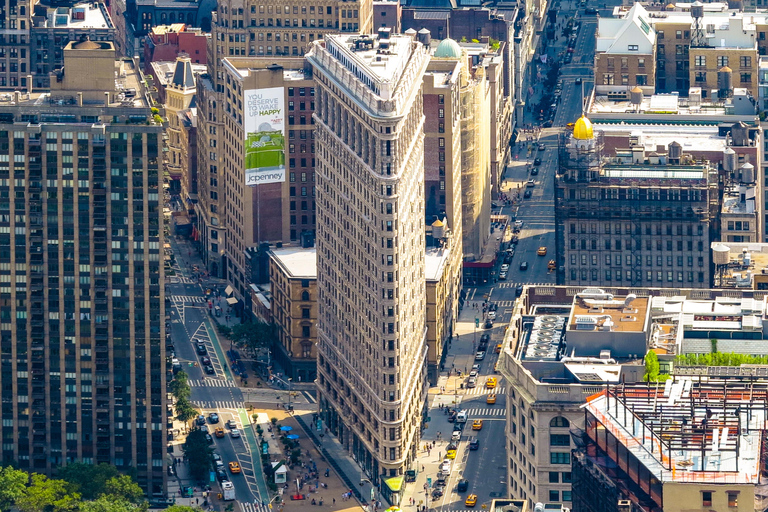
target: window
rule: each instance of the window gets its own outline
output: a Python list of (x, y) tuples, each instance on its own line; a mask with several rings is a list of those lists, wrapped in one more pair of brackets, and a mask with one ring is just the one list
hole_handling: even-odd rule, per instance
[(560, 482), (559, 477), (560, 473), (558, 472), (549, 472), (549, 483), (558, 483)]
[(751, 57), (749, 56), (741, 56), (740, 59), (740, 67), (745, 68), (751, 68)]
[(717, 56), (717, 64), (718, 68), (720, 68), (724, 66), (728, 66), (729, 60), (728, 56), (720, 55), (722, 56)]
[(560, 416), (553, 418), (550, 422), (550, 427), (569, 427), (570, 425), (569, 421), (565, 418), (561, 416)]
[(638, 51), (639, 48), (638, 45), (628, 45), (628, 51)]
[(567, 434), (550, 434), (550, 446), (570, 446), (570, 436)]
[(607, 74), (603, 74), (603, 85), (614, 85), (614, 74), (612, 73), (605, 73)]
[(706, 67), (706, 57), (703, 55), (696, 55), (695, 58), (695, 66), (700, 67)]
[(741, 83), (751, 83), (752, 80), (751, 75), (753, 74), (749, 73), (741, 73), (740, 75), (740, 79)]
[(702, 506), (704, 507), (708, 507), (712, 506), (712, 491), (703, 491), (701, 492), (702, 498)]
[(564, 502), (568, 502), (572, 501), (572, 491), (562, 491), (562, 501)]
[(550, 452), (550, 464), (570, 464), (570, 453), (566, 452)]
[(552, 502), (557, 502), (559, 501), (560, 495), (559, 491), (555, 490), (550, 490), (549, 493), (549, 501)]
[(738, 491), (728, 491), (727, 493), (728, 507), (733, 508), (737, 508), (738, 506)]

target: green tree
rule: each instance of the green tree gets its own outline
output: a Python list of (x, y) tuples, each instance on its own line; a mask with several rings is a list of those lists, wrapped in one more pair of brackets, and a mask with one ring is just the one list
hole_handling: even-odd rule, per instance
[(189, 433), (183, 446), (183, 450), (187, 458), (189, 470), (193, 478), (198, 481), (205, 481), (211, 468), (211, 456), (213, 452), (209, 445), (204, 433), (198, 429), (193, 429)]
[(167, 508), (165, 512), (199, 512), (201, 509), (197, 507), (188, 506), (182, 505), (174, 505)]
[(119, 472), (114, 466), (104, 463), (96, 465), (90, 464), (79, 463), (73, 463), (61, 468), (58, 473), (59, 478), (69, 483), (72, 490), (77, 491), (81, 495), (84, 500), (93, 500), (105, 493), (106, 485), (107, 481), (118, 476)]
[(184, 422), (185, 424), (198, 415), (198, 411), (194, 407), (187, 398), (177, 399), (175, 407), (176, 416), (177, 420)]
[(104, 496), (116, 500), (121, 500), (126, 501), (131, 504), (136, 505), (145, 511), (147, 507), (147, 503), (144, 497), (144, 493), (140, 486), (128, 475), (120, 475), (110, 479), (106, 483)]
[(646, 371), (643, 379), (647, 382), (656, 382), (658, 381), (660, 366), (658, 360), (657, 354), (653, 350), (649, 350), (645, 357), (645, 367)]
[(139, 512), (143, 509), (139, 506), (123, 499), (115, 499), (104, 494), (95, 500), (82, 502), (79, 508), (79, 512)]
[(275, 336), (275, 330), (273, 325), (258, 321), (247, 323), (234, 325), (231, 331), (231, 338), (236, 344), (240, 344), (251, 349), (256, 349), (268, 347), (272, 342)]
[(188, 374), (181, 369), (174, 377), (170, 384), (171, 392), (176, 399), (189, 399), (191, 394), (191, 389), (188, 380)]
[(49, 479), (44, 475), (36, 474), (32, 474), (31, 479), (31, 484), (26, 490), (25, 494), (16, 500), (16, 507), (22, 512), (71, 512), (77, 510), (80, 503), (81, 495), (76, 492), (70, 492), (69, 485), (65, 480)]
[(200, 512), (201, 509), (199, 507), (195, 507), (182, 505), (174, 505), (167, 508), (164, 512)]
[(10, 466), (0, 467), (0, 510), (5, 511), (12, 507), (20, 497), (25, 494), (27, 484), (29, 481), (29, 475), (24, 471), (16, 469)]

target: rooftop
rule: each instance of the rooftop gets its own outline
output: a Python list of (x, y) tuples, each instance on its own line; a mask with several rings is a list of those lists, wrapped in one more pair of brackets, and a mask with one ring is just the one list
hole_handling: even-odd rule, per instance
[(727, 258), (728, 262), (722, 269), (722, 278), (721, 278), (718, 270), (717, 278), (722, 280), (721, 287), (726, 288), (753, 288), (754, 277), (768, 275), (768, 244), (764, 243), (712, 242), (711, 247), (714, 251), (715, 247), (727, 249)]
[[(644, 384), (626, 384), (608, 388), (587, 402), (584, 407), (660, 482), (694, 482), (744, 484), (757, 484), (759, 479), (761, 437), (768, 417), (768, 382), (742, 382), (734, 379), (720, 380), (714, 378), (701, 380), (683, 376), (677, 376), (655, 387)], [(588, 430), (597, 428), (588, 424)]]
[(737, 191), (724, 194), (722, 202), (722, 213), (727, 214), (733, 214), (750, 215), (755, 214), (755, 206), (754, 202), (756, 192), (755, 187), (748, 187), (746, 190), (746, 200), (742, 201), (738, 189)]
[(305, 65), (305, 61), (303, 57), (281, 57), (277, 58), (269, 57), (237, 57), (223, 59), (224, 65), (237, 77), (241, 80), (249, 76), (253, 73), (260, 72), (269, 69), (272, 65), (277, 66), (282, 69), (283, 77), (283, 81), (293, 81), (312, 80), (311, 69)]
[(425, 262), (425, 273), (426, 281), (439, 281), (443, 273), (447, 261), (450, 254), (450, 249), (432, 247), (428, 247), (426, 251)]
[(326, 47), (327, 51), (362, 82), (383, 99), (389, 99), (394, 93), (417, 43), (409, 36), (393, 34), (386, 38), (358, 34), (348, 35), (325, 35)]
[(744, 102), (752, 103), (747, 89), (741, 88), (734, 88), (734, 97), (724, 102), (710, 102), (701, 99), (701, 88), (693, 88), (689, 89), (689, 97), (683, 98), (676, 94), (657, 94), (642, 96), (639, 103), (632, 103), (630, 97), (625, 88), (617, 88), (618, 94), (603, 94), (599, 93), (594, 97), (589, 109), (589, 115), (592, 120), (603, 118), (615, 118), (619, 115), (622, 120), (628, 118), (641, 120), (646, 119), (650, 116), (668, 116), (672, 115), (689, 116), (686, 120), (689, 124), (700, 123), (713, 123), (712, 116), (730, 116), (734, 115), (755, 117), (754, 105), (748, 105)]
[(633, 293), (624, 298), (616, 298), (600, 289), (586, 289), (574, 297), (573, 306), (568, 322), (567, 330), (592, 331), (630, 332), (643, 332), (648, 306), (648, 297), (637, 297)]
[(317, 279), (317, 265), (316, 248), (284, 247), (282, 248), (272, 248), (270, 251), (272, 256), (290, 278)]
[(71, 7), (60, 7), (47, 9), (46, 17), (44, 23), (45, 28), (89, 29), (106, 28), (114, 28), (112, 21), (103, 3), (77, 3)]
[[(153, 75), (158, 84), (162, 86), (166, 86), (171, 83), (176, 69), (177, 61), (154, 61), (150, 64), (153, 70)], [(205, 73), (208, 67), (204, 64), (189, 63), (191, 64), (191, 69), (194, 75)]]
[(640, 146), (649, 152), (657, 151), (660, 146), (667, 148), (674, 142), (680, 143), (683, 153), (700, 152), (723, 152), (727, 146), (727, 141), (725, 137), (719, 134), (719, 127), (713, 124), (704, 126), (698, 125), (664, 124), (660, 123), (636, 124), (604, 123), (597, 121), (594, 125), (595, 131), (602, 132), (604, 137), (619, 136), (628, 136), (632, 141), (634, 147)]

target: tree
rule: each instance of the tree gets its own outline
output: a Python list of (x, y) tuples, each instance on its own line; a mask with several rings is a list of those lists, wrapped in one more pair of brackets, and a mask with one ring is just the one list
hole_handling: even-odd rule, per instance
[(231, 338), (235, 343), (243, 345), (253, 350), (270, 346), (275, 335), (275, 331), (273, 325), (259, 321), (242, 324), (236, 324), (231, 331)]
[(22, 512), (69, 512), (76, 511), (80, 503), (81, 495), (76, 492), (70, 493), (69, 488), (69, 484), (65, 480), (49, 479), (44, 475), (36, 474), (31, 475), (31, 484), (26, 490), (25, 494), (16, 500), (16, 507)]
[(167, 508), (165, 512), (200, 512), (201, 509), (197, 507), (188, 506), (180, 505), (174, 505)]
[(0, 467), (0, 511), (5, 511), (12, 507), (19, 498), (23, 496), (26, 490), (27, 483), (29, 482), (29, 476), (26, 472), (14, 468), (10, 466)]
[(93, 501), (85, 501), (80, 504), (79, 512), (138, 512), (142, 510), (141, 507), (122, 499), (116, 499), (106, 495), (104, 495)]
[(211, 456), (213, 451), (210, 447), (204, 433), (198, 429), (193, 429), (187, 436), (186, 440), (183, 446), (183, 450), (187, 458), (191, 475), (196, 481), (206, 481), (211, 467)]
[(170, 384), (171, 392), (177, 400), (184, 399), (189, 399), (191, 393), (191, 389), (188, 382), (188, 374), (181, 369), (174, 377)]
[(177, 420), (184, 422), (185, 424), (198, 415), (198, 412), (186, 398), (182, 398), (177, 400), (175, 407), (176, 416)]
[(646, 371), (643, 379), (647, 382), (656, 382), (658, 381), (660, 366), (658, 360), (657, 354), (653, 350), (649, 350), (645, 357), (645, 367)]
[(104, 463), (96, 465), (80, 463), (71, 463), (60, 469), (58, 474), (59, 478), (68, 482), (73, 490), (79, 492), (84, 500), (93, 500), (105, 493), (107, 481), (111, 479), (119, 476), (119, 472), (114, 466)]
[(147, 503), (144, 497), (144, 493), (139, 485), (128, 475), (120, 475), (110, 479), (106, 483), (104, 496), (117, 501), (121, 500), (137, 506), (143, 510), (147, 510)]

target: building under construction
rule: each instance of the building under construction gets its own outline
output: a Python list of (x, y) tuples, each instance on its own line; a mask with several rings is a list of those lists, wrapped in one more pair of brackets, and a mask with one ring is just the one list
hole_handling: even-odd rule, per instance
[(745, 373), (739, 368), (686, 368), (688, 375), (678, 375), (662, 383), (611, 386), (590, 398), (585, 407), (585, 429), (572, 432), (576, 445), (572, 466), (574, 512), (621, 512), (625, 511), (672, 512), (703, 510), (764, 511), (767, 505), (764, 450), (768, 409), (768, 368), (751, 368)]
[(559, 147), (559, 168), (555, 183), (555, 201), (559, 284), (590, 286), (676, 287), (705, 288), (711, 287), (710, 241), (717, 239), (719, 203), (718, 192), (718, 169), (706, 161), (696, 161), (689, 155), (684, 154), (680, 143), (672, 142), (662, 151), (646, 153), (643, 146), (631, 151), (628, 156), (608, 158), (603, 152), (603, 139), (585, 116), (575, 123), (573, 133), (562, 138)]

